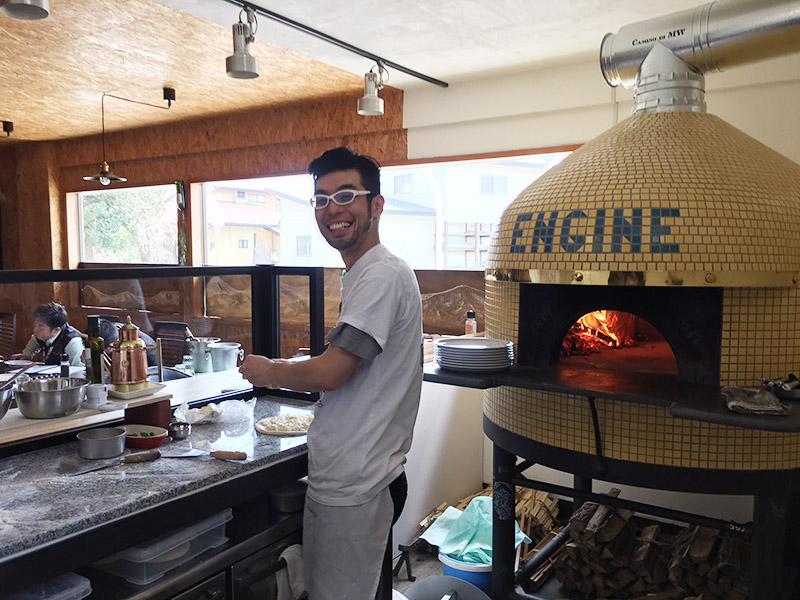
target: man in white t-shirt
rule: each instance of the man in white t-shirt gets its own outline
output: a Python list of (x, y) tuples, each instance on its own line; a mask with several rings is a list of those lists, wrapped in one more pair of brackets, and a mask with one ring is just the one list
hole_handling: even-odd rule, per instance
[(308, 434), (309, 472), (303, 536), (306, 582), (310, 600), (383, 600), (391, 597), (391, 527), (401, 512), (408, 491), (403, 468), (418, 410), (422, 378), (422, 307), (416, 278), (410, 267), (379, 243), (378, 225), (385, 199), (380, 195), (379, 166), (374, 160), (343, 147), (325, 152), (308, 166), (315, 183), (315, 194), (311, 200), (319, 230), (331, 246), (339, 250), (346, 268), (342, 283), (342, 301), (339, 321), (327, 337), (328, 347), (322, 355), (296, 364), (249, 354), (239, 370), (256, 386), (323, 392)]

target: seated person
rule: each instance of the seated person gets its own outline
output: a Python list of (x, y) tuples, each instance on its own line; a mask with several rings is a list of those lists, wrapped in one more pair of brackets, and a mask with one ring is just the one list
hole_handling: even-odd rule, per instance
[[(119, 330), (125, 323), (111, 321), (101, 317), (99, 320), (99, 330), (100, 335), (104, 340), (106, 353), (110, 355), (111, 349), (111, 345), (119, 339)], [(148, 365), (153, 366), (157, 365), (157, 352), (155, 348), (156, 341), (140, 329), (138, 335), (143, 342), (148, 347), (146, 351)]]
[(71, 366), (82, 366), (82, 353), (84, 349), (84, 343), (80, 332), (68, 324), (68, 315), (63, 305), (53, 302), (39, 305), (34, 312), (33, 329), (33, 335), (21, 353), (13, 355), (13, 359), (26, 359), (50, 365), (58, 365), (62, 354), (67, 354)]

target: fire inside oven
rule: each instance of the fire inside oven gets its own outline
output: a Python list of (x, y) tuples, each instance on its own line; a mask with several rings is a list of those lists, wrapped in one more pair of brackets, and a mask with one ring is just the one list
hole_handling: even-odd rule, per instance
[(571, 326), (562, 342), (560, 354), (560, 364), (633, 372), (660, 373), (678, 375), (676, 359), (668, 342), (654, 326), (645, 320), (628, 312), (603, 309), (599, 309), (583, 315)]
[(722, 294), (721, 289), (605, 286), (573, 286), (538, 284), (524, 284), (520, 288), (519, 365), (538, 367), (555, 367), (559, 364), (623, 372), (673, 374), (683, 382), (719, 385), (722, 323)]

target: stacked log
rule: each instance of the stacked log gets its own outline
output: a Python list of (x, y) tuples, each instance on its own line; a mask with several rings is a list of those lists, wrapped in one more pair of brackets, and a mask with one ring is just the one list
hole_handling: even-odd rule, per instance
[[(632, 517), (633, 511), (612, 508), (587, 501), (574, 513), (568, 524), (570, 540), (559, 554), (556, 566), (556, 576), (565, 590), (575, 591), (587, 598), (608, 598), (638, 600), (746, 600), (749, 568), (748, 564), (749, 546), (744, 540), (723, 535), (717, 530), (694, 526), (681, 529), (675, 534), (664, 529), (677, 527)], [(612, 489), (610, 495), (617, 495), (620, 490)]]
[[(558, 514), (558, 501), (552, 494), (527, 488), (517, 487), (515, 512), (517, 520), (523, 532), (535, 543), (555, 528)], [(422, 531), (428, 528), (447, 508), (450, 504), (443, 502), (424, 518), (419, 524)], [(488, 486), (482, 490), (463, 498), (453, 506), (458, 509), (463, 511), (474, 498), (480, 496), (492, 496), (493, 486)], [(530, 548), (526, 545), (523, 549), (523, 557), (533, 552), (533, 544)]]

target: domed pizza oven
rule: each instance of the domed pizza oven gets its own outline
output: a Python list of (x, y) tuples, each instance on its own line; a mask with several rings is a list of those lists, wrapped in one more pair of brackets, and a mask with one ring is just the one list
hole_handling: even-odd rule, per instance
[[(753, 59), (798, 50), (798, 17), (779, 2), (770, 7), (750, 1), (748, 15), (741, 2), (717, 3), (629, 27), (603, 40), (601, 59), (606, 80), (635, 88), (635, 114), (583, 146), (524, 190), (504, 213), (491, 248), (486, 277), (487, 335), (516, 342), (519, 366), (571, 370), (573, 380), (613, 372), (621, 382), (654, 373), (676, 384), (755, 386), (764, 378), (784, 376), (800, 367), (800, 295), (797, 278), (800, 271), (800, 166), (704, 110), (703, 71), (744, 62), (743, 46)], [(745, 471), (800, 468), (800, 435), (673, 418), (667, 407), (611, 400), (596, 403), (605, 457), (656, 465)], [(553, 447), (592, 455), (597, 450), (589, 407), (582, 396), (504, 386), (486, 391), (484, 415), (496, 428)], [(749, 29), (754, 21), (766, 26), (756, 32)]]

